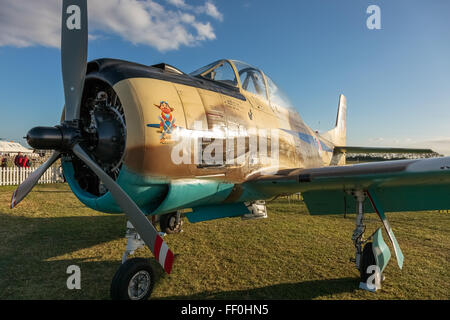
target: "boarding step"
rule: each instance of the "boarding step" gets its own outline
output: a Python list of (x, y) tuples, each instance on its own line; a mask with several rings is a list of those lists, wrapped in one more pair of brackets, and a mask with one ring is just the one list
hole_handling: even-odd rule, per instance
[(257, 200), (257, 201), (245, 203), (250, 212), (250, 213), (246, 214), (242, 216), (242, 220), (260, 219), (267, 218), (267, 212), (266, 205), (264, 200)]

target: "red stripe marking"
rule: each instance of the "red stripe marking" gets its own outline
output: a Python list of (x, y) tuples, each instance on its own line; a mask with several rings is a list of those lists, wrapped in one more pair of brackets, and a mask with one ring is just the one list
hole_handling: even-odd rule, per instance
[(159, 262), (159, 255), (161, 246), (163, 242), (162, 238), (158, 235), (156, 235), (155, 243), (154, 245), (153, 252), (157, 261)]
[(164, 269), (168, 275), (169, 273), (170, 275), (171, 271), (172, 267), (174, 258), (173, 252), (172, 254), (171, 250), (168, 250), (164, 264)]

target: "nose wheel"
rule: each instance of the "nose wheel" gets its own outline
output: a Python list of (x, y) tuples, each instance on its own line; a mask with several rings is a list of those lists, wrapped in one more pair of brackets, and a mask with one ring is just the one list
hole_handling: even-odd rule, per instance
[(143, 258), (132, 258), (123, 263), (117, 271), (112, 281), (110, 291), (111, 298), (114, 300), (147, 300), (150, 296), (153, 290), (154, 284), (154, 272), (152, 267), (148, 260)]

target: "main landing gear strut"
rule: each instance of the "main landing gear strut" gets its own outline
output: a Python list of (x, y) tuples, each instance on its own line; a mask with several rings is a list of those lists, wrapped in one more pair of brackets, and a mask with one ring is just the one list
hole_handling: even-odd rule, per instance
[[(368, 277), (367, 271), (369, 266), (376, 265), (376, 261), (375, 256), (373, 252), (373, 245), (370, 241), (372, 237), (365, 239), (363, 237), (366, 227), (363, 222), (364, 216), (364, 203), (366, 196), (364, 191), (359, 190), (353, 193), (357, 203), (357, 212), (355, 225), (355, 230), (353, 231), (352, 240), (354, 244), (355, 248), (355, 260), (354, 260), (356, 267), (360, 272), (360, 287), (367, 283)], [(375, 281), (375, 285), (378, 289), (380, 286), (379, 281)]]
[(182, 214), (178, 211), (176, 212), (168, 213), (160, 216), (159, 220), (160, 224), (160, 228), (162, 232), (169, 234), (174, 234), (182, 232), (183, 221), (181, 215)]
[(363, 238), (366, 227), (364, 224), (364, 203), (367, 197), (381, 220), (392, 244), (396, 255), (398, 264), (401, 270), (403, 263), (403, 255), (391, 228), (390, 227), (380, 203), (374, 191), (366, 190), (356, 190), (351, 192), (355, 199), (357, 204), (355, 227), (352, 238), (355, 248), (355, 258), (354, 260), (356, 267), (360, 272), (360, 288), (366, 290), (374, 292), (381, 288), (381, 281), (385, 281), (382, 273), (390, 259), (391, 255), (388, 247), (383, 239), (381, 228), (378, 228), (368, 239)]

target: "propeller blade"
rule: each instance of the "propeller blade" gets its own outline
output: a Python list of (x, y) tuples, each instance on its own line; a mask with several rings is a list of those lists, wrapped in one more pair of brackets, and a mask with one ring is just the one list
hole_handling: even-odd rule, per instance
[(26, 196), (38, 182), (40, 178), (45, 172), (60, 156), (60, 151), (54, 151), (50, 158), (42, 165), (30, 174), (19, 186), (15, 191), (12, 196), (11, 203), (11, 209), (15, 207), (19, 202), (23, 200)]
[(128, 219), (132, 224), (146, 244), (152, 252), (157, 260), (168, 274), (170, 274), (173, 262), (173, 254), (156, 230), (137, 205), (119, 185), (93, 161), (85, 151), (81, 148), (79, 144), (75, 144), (72, 150), (73, 150), (74, 154), (93, 170), (95, 174), (99, 177), (106, 186), (114, 199), (126, 215)]
[(63, 0), (62, 13), (61, 44), (61, 55), (62, 71), (65, 100), (65, 120), (70, 121), (79, 118), (81, 101), (83, 90), (87, 64), (88, 32), (87, 5), (87, 0)]

